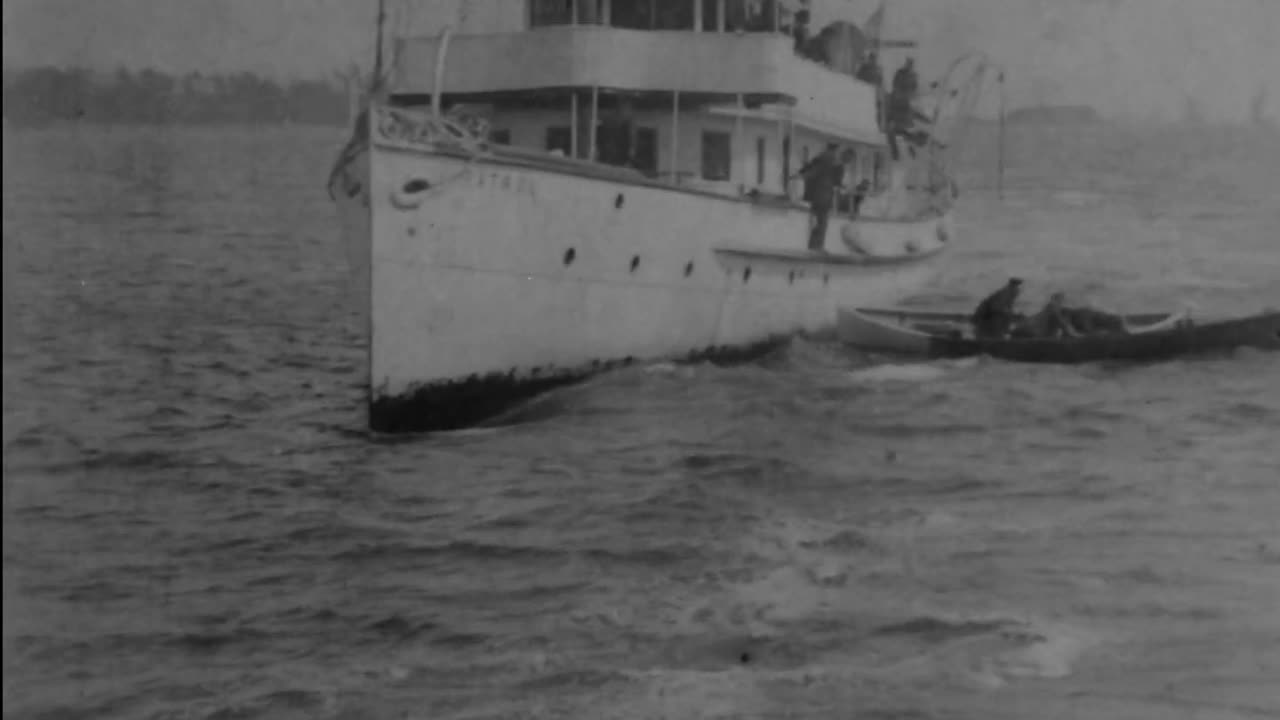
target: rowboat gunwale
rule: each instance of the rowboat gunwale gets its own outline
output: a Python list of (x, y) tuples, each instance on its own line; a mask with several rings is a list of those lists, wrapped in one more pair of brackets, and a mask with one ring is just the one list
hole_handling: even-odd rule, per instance
[[(1137, 327), (1127, 335), (1106, 333), (1070, 338), (977, 339), (972, 337), (951, 337), (908, 326), (909, 322), (950, 322), (962, 328), (968, 321), (968, 315), (959, 312), (869, 308), (840, 308), (838, 331), (843, 342), (870, 350), (924, 354), (936, 357), (966, 357), (986, 355), (1009, 361), (1058, 364), (1074, 364), (1090, 362), (1159, 359), (1245, 346), (1266, 349), (1280, 349), (1280, 312), (1265, 312), (1243, 317), (1220, 319), (1188, 324), (1170, 324), (1181, 317), (1179, 313), (1124, 315), (1126, 322)], [(856, 331), (871, 339), (861, 344), (854, 336)]]

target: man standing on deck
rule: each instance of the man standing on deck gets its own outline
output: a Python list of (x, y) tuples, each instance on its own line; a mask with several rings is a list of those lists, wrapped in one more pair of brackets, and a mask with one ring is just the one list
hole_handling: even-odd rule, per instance
[(797, 55), (805, 56), (810, 38), (809, 22), (810, 18), (809, 11), (805, 9), (797, 11), (794, 22), (794, 27), (792, 31), (794, 50)]
[(908, 57), (901, 68), (894, 75), (892, 86), (893, 93), (899, 96), (909, 103), (914, 98), (918, 91), (918, 77), (914, 68), (914, 58)]
[[(811, 206), (811, 230), (807, 247), (815, 252), (824, 250), (829, 215), (832, 207), (836, 188), (843, 185), (845, 167), (837, 153), (838, 147), (836, 143), (829, 143), (825, 149), (796, 173), (804, 179), (805, 186), (803, 199)], [(853, 152), (847, 149), (844, 154), (844, 161), (848, 162)]]
[(895, 140), (896, 136), (908, 137), (913, 123), (913, 113), (912, 102), (918, 91), (918, 79), (914, 66), (913, 58), (908, 57), (903, 65), (895, 72), (892, 82), (892, 88), (889, 96), (886, 123), (886, 133), (889, 139), (893, 156), (898, 157), (897, 146)]

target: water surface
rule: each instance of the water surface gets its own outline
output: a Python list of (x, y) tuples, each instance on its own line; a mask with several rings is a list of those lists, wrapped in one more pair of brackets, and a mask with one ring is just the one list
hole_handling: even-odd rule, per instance
[[(745, 367), (651, 365), (605, 376), (539, 401), (530, 424), (378, 443), (363, 434), (364, 347), (323, 177), (341, 131), (70, 128), (5, 134), (4, 219), (5, 717), (21, 718), (1091, 718), (1264, 718), (1280, 713), (1280, 361), (1253, 351), (1139, 367), (1036, 367), (992, 361), (905, 364), (806, 341)], [(1193, 306), (1203, 316), (1280, 307), (1280, 142), (1243, 133), (1077, 128), (1014, 132), (1004, 200), (994, 197), (988, 144), (973, 151), (963, 185), (962, 244), (926, 301), (963, 304), (1018, 273), (1035, 301), (1057, 288), (1127, 311)]]

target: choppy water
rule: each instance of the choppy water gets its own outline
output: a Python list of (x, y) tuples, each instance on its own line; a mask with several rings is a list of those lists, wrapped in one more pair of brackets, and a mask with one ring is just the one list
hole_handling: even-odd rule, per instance
[[(727, 369), (660, 365), (608, 375), (539, 402), (537, 423), (380, 444), (362, 434), (363, 356), (333, 215), (320, 186), (341, 132), (83, 129), (5, 135), (4, 576), (5, 718), (1160, 718), (1267, 718), (1280, 712), (1280, 357), (1250, 352), (1136, 368), (1022, 366), (989, 361), (898, 365), (803, 341), (758, 364)], [(1061, 286), (1127, 310), (1193, 305), (1204, 315), (1280, 306), (1280, 144), (1262, 136), (1082, 130), (1053, 135), (1014, 134), (1005, 202), (982, 189), (991, 169), (973, 164), (963, 199), (965, 242), (930, 299), (964, 302), (1015, 272), (1026, 277), (1033, 296)]]

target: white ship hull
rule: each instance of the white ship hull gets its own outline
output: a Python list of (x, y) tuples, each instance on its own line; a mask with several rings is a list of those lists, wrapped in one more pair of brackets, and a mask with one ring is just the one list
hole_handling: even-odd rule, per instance
[[(808, 212), (795, 204), (758, 202), (672, 186), (564, 160), (551, 167), (517, 153), (473, 154), (404, 132), (380, 118), (372, 123), (370, 150), (359, 152), (338, 175), (334, 190), (351, 254), (368, 280), (370, 424), (377, 431), (437, 430), (471, 425), (536, 392), (623, 364), (662, 359), (730, 359), (760, 352), (797, 333), (818, 333), (833, 329), (839, 307), (889, 304), (915, 292), (937, 272), (934, 264), (953, 234), (947, 212), (909, 222), (831, 220), (825, 253), (807, 252)], [(850, 241), (873, 254), (848, 251)]]

